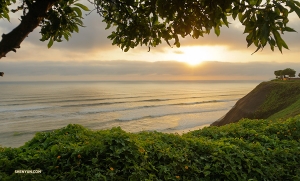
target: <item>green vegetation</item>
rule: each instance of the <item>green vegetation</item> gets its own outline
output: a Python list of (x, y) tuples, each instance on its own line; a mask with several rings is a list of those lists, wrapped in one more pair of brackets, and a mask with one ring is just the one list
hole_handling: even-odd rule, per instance
[(298, 98), (293, 104), (282, 110), (274, 114), (268, 118), (268, 120), (281, 119), (279, 118), (284, 119), (295, 116), (295, 115), (299, 115), (300, 113), (300, 98)]
[(281, 78), (286, 77), (286, 75), (289, 77), (295, 77), (296, 73), (296, 72), (295, 70), (290, 68), (287, 68), (283, 70), (278, 70), (274, 71), (274, 73), (276, 77), (276, 78), (280, 79), (278, 78), (283, 79)]
[[(255, 117), (258, 118), (267, 118), (272, 115), (272, 118), (281, 118), (285, 117), (286, 118), (288, 117), (297, 115), (299, 111), (299, 107), (294, 107), (297, 105), (296, 101), (298, 102), (300, 98), (300, 81), (294, 80), (290, 80), (286, 81), (276, 81), (264, 82), (270, 86), (269, 91), (271, 92), (267, 93), (266, 99), (263, 103), (254, 113)], [(275, 114), (280, 111), (284, 111), (280, 113), (282, 114)], [(292, 106), (293, 104), (293, 107), (289, 107)], [(279, 116), (281, 115), (282, 117)]]
[[(181, 136), (177, 134), (168, 134), (156, 132), (127, 133), (119, 128), (114, 128), (110, 130), (92, 131), (79, 125), (72, 125), (50, 132), (37, 133), (35, 137), (20, 148), (0, 148), (0, 180), (119, 180), (221, 180), (300, 180), (300, 115), (286, 120), (241, 120), (240, 122), (219, 127), (210, 127), (188, 133)], [(35, 170), (41, 168), (42, 174), (19, 174), (13, 172), (16, 170)]]

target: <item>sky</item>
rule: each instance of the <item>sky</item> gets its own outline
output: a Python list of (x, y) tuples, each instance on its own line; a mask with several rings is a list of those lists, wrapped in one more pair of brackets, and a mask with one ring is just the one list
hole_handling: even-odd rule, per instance
[[(68, 81), (77, 80), (83, 81), (112, 80), (238, 80), (268, 80), (274, 78), (274, 70), (284, 69), (288, 67), (296, 70), (298, 75), (300, 71), (300, 37), (299, 33), (286, 33), (283, 37), (291, 50), (284, 49), (282, 55), (279, 50), (272, 52), (268, 45), (263, 51), (259, 51), (252, 55), (256, 48), (253, 45), (247, 48), (246, 37), (243, 33), (244, 27), (238, 22), (231, 20), (231, 24), (228, 29), (226, 26), (221, 29), (221, 35), (218, 37), (213, 33), (202, 38), (196, 39), (189, 37), (181, 40), (181, 48), (171, 47), (164, 43), (152, 49), (148, 53), (148, 48), (144, 46), (131, 49), (127, 52), (123, 52), (120, 48), (111, 44), (112, 43), (107, 37), (112, 30), (105, 30), (106, 25), (102, 22), (102, 18), (94, 12), (84, 18), (83, 22), (86, 27), (80, 29), (79, 33), (74, 33), (69, 41), (65, 41), (61, 43), (55, 43), (49, 50), (47, 47), (47, 42), (42, 42), (38, 40), (42, 37), (39, 33), (39, 29), (35, 29), (23, 43), (16, 53), (12, 52), (8, 53), (7, 57), (0, 59), (0, 71), (6, 72), (4, 76), (0, 78), (1, 81), (51, 81), (64, 80)], [(0, 20), (0, 33), (7, 33), (17, 26), (19, 22), (18, 17), (12, 16), (10, 22), (4, 20)], [(299, 18), (295, 15), (291, 15), (289, 26), (300, 32), (300, 27)]]

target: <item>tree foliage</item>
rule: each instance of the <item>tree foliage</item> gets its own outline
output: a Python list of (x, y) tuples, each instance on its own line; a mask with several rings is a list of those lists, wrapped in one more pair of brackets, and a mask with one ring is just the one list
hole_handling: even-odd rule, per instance
[(288, 76), (289, 77), (295, 77), (296, 73), (296, 72), (295, 70), (290, 68), (287, 68), (283, 70), (278, 70), (274, 71), (274, 73), (276, 77), (276, 78), (280, 78)]
[[(28, 35), (31, 32), (38, 26), (42, 29), (40, 31), (42, 38), (39, 40), (44, 41), (48, 40), (48, 47), (51, 47), (54, 41), (60, 42), (64, 39), (68, 40), (72, 32), (78, 32), (79, 26), (83, 26), (82, 17), (82, 10), (86, 11), (90, 10), (87, 7), (77, 2), (77, 0), (41, 0), (37, 1), (29, 0), (22, 0), (17, 8), (11, 10), (12, 13), (17, 13), (15, 12), (21, 11), (22, 16), (20, 18), (21, 21), (19, 25), (9, 33), (2, 35), (2, 39), (0, 43), (0, 58), (5, 57), (8, 52), (12, 51), (16, 52), (16, 49), (19, 48), (21, 43)], [(9, 9), (10, 5), (17, 3), (15, 0), (0, 0), (0, 18), (4, 18), (10, 21), (10, 13)]]
[(41, 41), (49, 40), (48, 45), (49, 49), (52, 45), (54, 41), (61, 42), (63, 37), (65, 40), (69, 40), (69, 38), (73, 32), (79, 32), (79, 26), (83, 27), (82, 16), (82, 11), (80, 10), (88, 11), (89, 9), (85, 6), (79, 3), (76, 3), (76, 0), (71, 0), (67, 1), (59, 1), (55, 8), (51, 8), (48, 12), (48, 14), (47, 18), (43, 19), (41, 22), (41, 32), (40, 32), (42, 36)]
[(164, 40), (170, 45), (170, 40), (174, 40), (174, 45), (180, 47), (179, 36), (183, 38), (189, 35), (196, 39), (210, 33), (212, 29), (216, 35), (220, 36), (220, 27), (224, 25), (229, 27), (228, 17), (237, 18), (245, 27), (244, 33), (248, 34), (246, 39), (248, 47), (253, 44), (257, 47), (256, 51), (264, 48), (268, 43), (273, 51), (276, 46), (282, 53), (282, 47), (288, 49), (287, 45), (284, 41), (281, 36), (285, 31), (292, 32), (295, 30), (287, 26), (289, 13), (295, 11), (300, 18), (300, 3), (296, 1), (285, 0), (279, 1), (245, 0), (233, 0), (229, 1), (217, 0), (212, 1), (210, 0), (196, 1), (182, 0), (166, 1), (162, 0), (144, 1), (132, 1), (121, 2), (123, 1), (113, 1), (109, 2), (103, 1), (95, 1), (95, 7), (100, 15), (103, 16), (108, 28), (112, 25), (117, 26), (116, 30), (108, 37), (117, 45), (126, 51), (133, 48), (139, 44), (151, 47), (158, 45)]
[(274, 72), (274, 73), (276, 77), (276, 78), (280, 78), (282, 74), (281, 75), (282, 70), (277, 70), (275, 71)]
[(295, 70), (290, 68), (287, 68), (281, 71), (283, 72), (281, 73), (283, 76), (288, 75), (290, 77), (295, 77), (296, 71)]
[[(89, 0), (88, 2), (94, 5), (96, 11), (107, 25), (106, 30), (113, 26), (115, 30), (107, 37), (112, 40), (112, 44), (119, 46), (122, 50), (126, 51), (139, 45), (144, 45), (149, 47), (154, 47), (160, 44), (164, 41), (170, 46), (180, 47), (180, 37), (184, 38), (190, 36), (196, 39), (210, 33), (212, 30), (218, 37), (220, 34), (220, 28), (225, 25), (229, 28), (228, 18), (238, 19), (245, 28), (243, 33), (247, 34), (246, 40), (248, 47), (252, 45), (256, 47), (256, 52), (269, 44), (272, 51), (276, 46), (282, 53), (282, 48), (289, 48), (281, 36), (285, 32), (292, 32), (296, 31), (288, 26), (289, 19), (289, 15), (294, 12), (300, 17), (300, 3), (295, 0), (268, 0), (264, 1), (260, 0), (176, 0), (169, 1), (159, 0)], [(11, 36), (9, 39), (15, 40), (7, 48), (3, 48), (4, 34), (3, 39), (0, 43), (0, 58), (6, 55), (6, 53), (20, 47), (20, 44), (31, 31), (39, 25), (41, 28), (42, 41), (48, 41), (48, 47), (52, 46), (53, 42), (59, 42), (63, 39), (68, 40), (72, 32), (78, 32), (78, 26), (83, 26), (82, 17), (82, 10), (88, 10), (86, 6), (78, 3), (74, 0), (22, 0), (20, 6), (11, 12), (20, 11), (24, 11), (20, 21), (31, 25), (30, 19), (39, 19), (31, 29), (26, 29), (25, 34), (26, 36), (17, 41)], [(11, 4), (17, 3), (16, 0), (1, 0), (0, 5), (0, 17), (9, 20), (10, 14), (9, 8)], [(42, 2), (47, 6), (41, 6)], [(27, 16), (32, 12), (33, 16)], [(26, 22), (25, 17), (29, 17)]]

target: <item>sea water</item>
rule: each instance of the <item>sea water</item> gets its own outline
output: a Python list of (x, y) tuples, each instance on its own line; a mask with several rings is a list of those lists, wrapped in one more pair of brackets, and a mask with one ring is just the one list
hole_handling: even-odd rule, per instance
[(61, 128), (70, 124), (80, 124), (90, 129), (97, 130), (108, 129), (119, 126), (124, 130), (129, 132), (150, 131), (157, 131), (169, 133), (181, 133), (201, 128), (207, 126), (221, 117), (233, 107), (237, 100), (241, 98), (254, 88), (260, 82), (254, 81), (153, 81), (123, 81), (119, 82), (116, 81), (112, 82), (0, 82), (0, 145), (7, 147), (17, 147), (22, 145), (33, 137), (36, 132), (49, 131)]

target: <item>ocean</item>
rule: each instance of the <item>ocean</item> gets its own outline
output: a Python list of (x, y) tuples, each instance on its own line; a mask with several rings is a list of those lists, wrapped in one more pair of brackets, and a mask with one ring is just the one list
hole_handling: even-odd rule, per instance
[(119, 126), (124, 130), (129, 132), (150, 131), (158, 131), (168, 133), (182, 133), (201, 128), (209, 125), (223, 116), (233, 107), (237, 100), (244, 96), (258, 85), (259, 81), (113, 81), (111, 82), (0, 82), (0, 145), (4, 147), (18, 147), (33, 138), (36, 132), (49, 131), (61, 128), (70, 124), (80, 124), (90, 129), (97, 130), (108, 129)]

